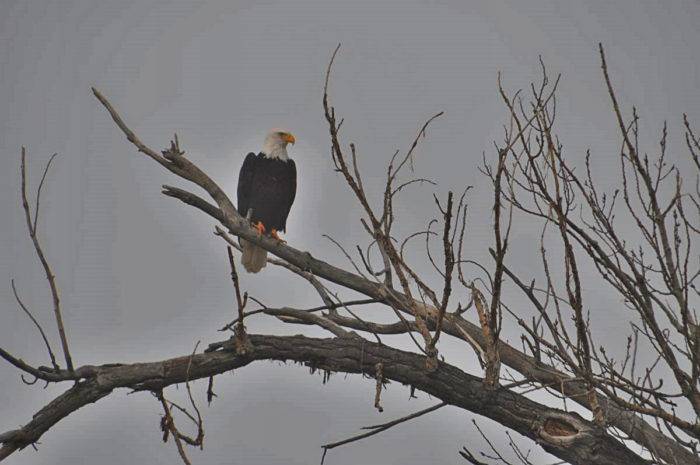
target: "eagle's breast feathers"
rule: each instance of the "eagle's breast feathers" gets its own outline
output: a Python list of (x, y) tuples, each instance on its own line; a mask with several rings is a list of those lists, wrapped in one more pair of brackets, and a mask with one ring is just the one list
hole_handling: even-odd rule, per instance
[(269, 158), (262, 152), (257, 155), (253, 153), (248, 154), (241, 168), (238, 186), (238, 207), (241, 215), (246, 216), (250, 213), (250, 219), (252, 223), (262, 222), (266, 229), (274, 229), (280, 231), (285, 231), (287, 218), (295, 197), (297, 177), (295, 162), (291, 159)]

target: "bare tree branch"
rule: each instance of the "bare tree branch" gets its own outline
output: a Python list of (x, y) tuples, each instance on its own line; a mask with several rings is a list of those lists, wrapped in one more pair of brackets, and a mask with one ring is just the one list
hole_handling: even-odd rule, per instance
[(68, 342), (61, 312), (59, 293), (58, 288), (55, 282), (55, 277), (49, 265), (37, 236), (36, 226), (38, 219), (39, 200), (42, 186), (50, 165), (56, 154), (51, 157), (46, 165), (38, 191), (36, 201), (35, 219), (33, 223), (27, 195), (26, 153), (26, 151), (24, 147), (21, 148), (21, 185), (22, 203), (25, 215), (28, 231), (38, 257), (44, 269), (49, 286), (52, 294), (54, 314), (61, 342), (66, 365), (69, 371), (73, 371), (73, 365), (68, 345)]
[(370, 430), (365, 432), (340, 441), (326, 444), (322, 446), (323, 454), (321, 463), (323, 464), (328, 450), (372, 436), (387, 430), (397, 425), (424, 415), (444, 407), (448, 403), (442, 402), (435, 405), (403, 417), (382, 424), (364, 427), (361, 429)]
[(490, 418), (540, 443), (545, 450), (574, 464), (643, 464), (648, 463), (617, 440), (574, 413), (566, 413), (543, 405), (508, 390), (486, 391), (482, 389), (483, 380), (468, 374), (446, 363), (439, 362), (439, 370), (427, 372), (424, 367), (424, 357), (355, 338), (316, 339), (299, 336), (248, 335), (253, 348), (248, 353), (237, 355), (233, 341), (225, 345), (226, 350), (217, 350), (155, 362), (94, 367), (94, 375), (76, 384), (37, 413), (31, 421), (18, 430), (0, 434), (3, 445), (0, 449), (0, 460), (37, 441), (45, 432), (71, 413), (108, 395), (118, 388), (157, 392), (170, 385), (203, 378), (245, 366), (256, 360), (300, 361), (317, 369), (373, 375), (377, 363), (383, 363), (383, 376), (388, 379), (415, 387), (448, 404), (457, 406)]
[(56, 372), (60, 371), (60, 367), (58, 365), (53, 351), (45, 333), (43, 329), (39, 323), (36, 319), (27, 308), (20, 298), (17, 290), (15, 285), (14, 278), (11, 281), (11, 286), (15, 299), (20, 307), (31, 320), (37, 328), (44, 342), (47, 349), (52, 366)]

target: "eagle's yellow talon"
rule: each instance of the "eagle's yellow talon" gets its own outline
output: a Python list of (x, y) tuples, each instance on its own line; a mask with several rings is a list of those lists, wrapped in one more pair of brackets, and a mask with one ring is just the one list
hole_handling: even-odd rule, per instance
[(253, 227), (257, 230), (259, 235), (263, 235), (266, 231), (266, 229), (264, 225), (261, 221), (257, 221), (259, 222)]
[(286, 243), (286, 241), (279, 237), (278, 231), (276, 229), (272, 229), (271, 232), (271, 237), (283, 243)]

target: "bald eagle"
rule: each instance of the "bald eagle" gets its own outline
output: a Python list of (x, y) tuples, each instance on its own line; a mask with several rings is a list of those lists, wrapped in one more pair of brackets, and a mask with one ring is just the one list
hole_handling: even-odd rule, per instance
[[(266, 135), (262, 151), (258, 154), (248, 153), (240, 170), (237, 189), (238, 212), (249, 219), (260, 234), (268, 234), (281, 241), (278, 232), (286, 230), (286, 221), (295, 197), (297, 177), (295, 162), (287, 155), (287, 144), (295, 144), (295, 137), (287, 131), (274, 129)], [(257, 273), (266, 265), (267, 251), (245, 240), (240, 240), (242, 251), (242, 263), (247, 272)]]

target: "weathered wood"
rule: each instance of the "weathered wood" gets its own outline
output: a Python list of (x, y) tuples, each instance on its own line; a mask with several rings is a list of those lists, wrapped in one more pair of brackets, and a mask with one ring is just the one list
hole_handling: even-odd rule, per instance
[(114, 389), (123, 388), (157, 391), (165, 387), (190, 380), (201, 379), (242, 367), (256, 360), (271, 360), (299, 362), (316, 369), (336, 372), (373, 374), (377, 363), (383, 364), (383, 378), (412, 386), (450, 404), (492, 419), (536, 441), (547, 451), (573, 464), (592, 465), (647, 464), (644, 460), (606, 432), (574, 413), (569, 413), (543, 405), (507, 389), (484, 390), (482, 379), (466, 373), (451, 365), (440, 362), (437, 371), (426, 371), (424, 356), (384, 346), (355, 337), (320, 339), (297, 336), (250, 335), (251, 350), (242, 355), (237, 354), (230, 342), (213, 345), (217, 350), (192, 356), (188, 355), (156, 362), (91, 367), (92, 376), (77, 383), (42, 409), (22, 428), (0, 435), (4, 445), (0, 450), (0, 460), (35, 442), (49, 429), (71, 413), (110, 394)]

